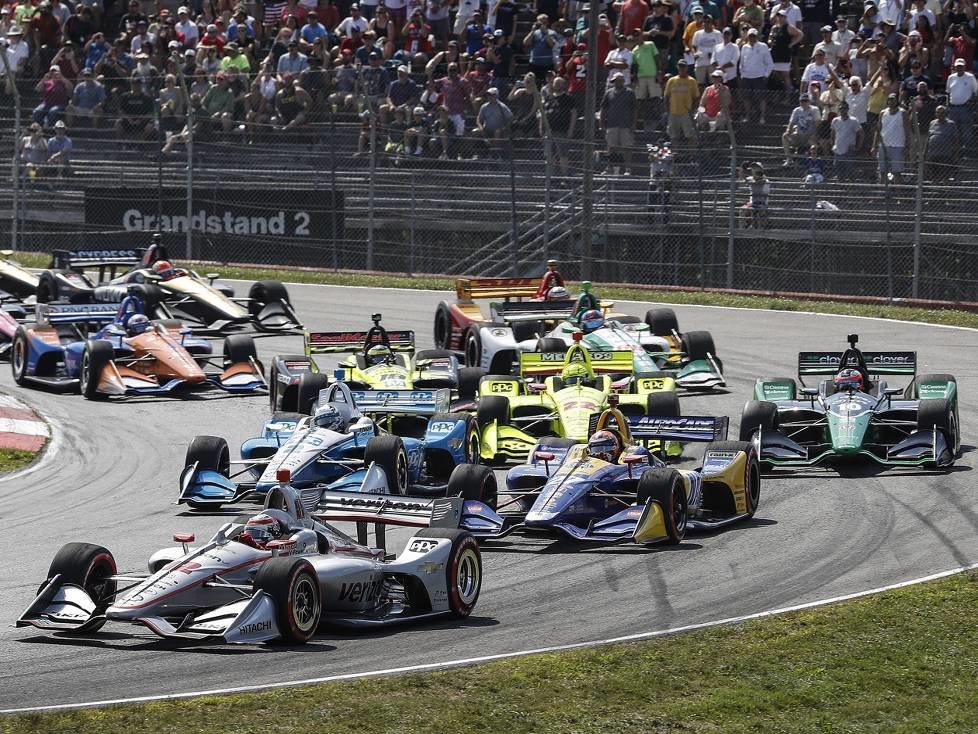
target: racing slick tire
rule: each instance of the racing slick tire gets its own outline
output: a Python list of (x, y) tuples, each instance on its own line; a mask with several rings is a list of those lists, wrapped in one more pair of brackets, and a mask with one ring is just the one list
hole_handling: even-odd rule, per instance
[(79, 376), (80, 382), (80, 389), (85, 398), (92, 400), (108, 397), (98, 392), (99, 377), (104, 367), (110, 363), (114, 357), (114, 349), (110, 341), (90, 339), (86, 342), (82, 358)]
[(534, 321), (530, 322), (520, 322), (512, 325), (514, 339), (518, 342), (526, 341), (537, 337), (544, 329), (544, 323), (541, 321)]
[(678, 319), (673, 309), (665, 308), (647, 310), (645, 318), (645, 322), (648, 326), (652, 334), (656, 336), (672, 336), (674, 331), (679, 333)]
[(254, 340), (251, 336), (242, 334), (236, 334), (225, 337), (223, 345), (224, 364), (226, 368), (234, 364), (242, 362), (249, 362), (253, 359), (256, 364), (260, 364), (258, 358), (257, 349)]
[(643, 323), (642, 319), (638, 317), (629, 315), (623, 315), (612, 318), (614, 319), (611, 319), (619, 324), (626, 325)]
[[(441, 421), (453, 423), (463, 421), (466, 427), (465, 438), (465, 461), (469, 464), (478, 464), (480, 460), (480, 453), (481, 433), (476, 418), (470, 413), (453, 412), (435, 414), (428, 420), (428, 425)], [(426, 451), (426, 459), (428, 474), (433, 477), (446, 477), (451, 475), (456, 465), (450, 454), (446, 451), (437, 450), (430, 453)]]
[(312, 415), (312, 405), (318, 400), (319, 392), (329, 386), (329, 380), (327, 375), (321, 373), (305, 372), (300, 375), (299, 383), (297, 388), (296, 411), (305, 415)]
[(419, 350), (415, 355), (415, 363), (422, 360), (439, 359), (446, 359), (456, 355), (452, 352), (445, 349), (428, 349), (424, 350)]
[(12, 341), (11, 358), (12, 375), (16, 384), (20, 385), (24, 385), (28, 377), (27, 372), (29, 349), (29, 345), (27, 335), (25, 330), (22, 326), (18, 326)]
[(662, 508), (667, 535), (666, 544), (673, 545), (681, 543), (686, 533), (688, 514), (688, 506), (684, 484), (678, 471), (671, 469), (653, 469), (646, 472), (640, 477), (637, 488), (637, 500), (640, 505), (654, 500)]
[(688, 359), (692, 361), (694, 360), (707, 359), (708, 355), (715, 357), (716, 351), (712, 336), (708, 331), (691, 331), (682, 335), (682, 342), (683, 350), (686, 354)]
[(309, 641), (317, 630), (321, 616), (322, 604), (318, 578), (312, 565), (307, 559), (291, 557), (274, 557), (262, 563), (255, 576), (254, 589), (263, 591), (273, 598), (276, 614), (276, 620), (281, 636), (280, 641), (286, 644), (303, 644)]
[(472, 327), (466, 334), (463, 340), (464, 358), (464, 365), (470, 367), (476, 367), (480, 366), (482, 349), (481, 342), (481, 338), (477, 327)]
[(156, 306), (166, 300), (167, 296), (166, 292), (160, 287), (152, 283), (143, 283), (128, 286), (128, 292), (139, 297), (142, 302), (145, 311), (149, 312)]
[(510, 420), (509, 399), (503, 396), (484, 396), (479, 400), (476, 417), (476, 421), (480, 427), (484, 428), (489, 425), (492, 421), (496, 421), (500, 425), (509, 425)]
[(679, 398), (675, 392), (649, 393), (646, 398), (646, 415), (656, 417), (677, 417), (682, 416)]
[(279, 405), (279, 395), (278, 374), (277, 364), (279, 361), (286, 362), (306, 362), (310, 359), (305, 355), (278, 355), (272, 362), (268, 379), (269, 387), (269, 399), (272, 412), (278, 409), (285, 411), (297, 411), (297, 387), (287, 391), (287, 396), (284, 394)]
[(928, 431), (934, 428), (942, 432), (951, 448), (952, 465), (957, 455), (960, 441), (956, 417), (951, 402), (943, 398), (921, 399), (918, 404), (917, 421), (917, 431)]
[(291, 306), (291, 302), (286, 288), (280, 281), (274, 280), (257, 281), (250, 286), (248, 309), (252, 320), (256, 321), (259, 314), (266, 304), (277, 302), (282, 302)]
[(434, 318), (433, 335), (436, 348), (449, 350), (451, 338), (451, 317), (448, 308), (444, 302), (438, 305)]
[(778, 410), (777, 406), (774, 402), (753, 400), (746, 403), (742, 413), (738, 436), (740, 441), (751, 441), (755, 432), (759, 429), (768, 431), (776, 429)]
[(60, 271), (45, 271), (40, 274), (38, 285), (36, 291), (36, 303), (47, 303), (59, 300), (59, 290), (56, 273)]
[(409, 469), (407, 453), (403, 441), (399, 436), (389, 435), (370, 437), (365, 448), (364, 459), (364, 465), (368, 467), (373, 461), (384, 470), (387, 479), (388, 491), (391, 495), (406, 495), (409, 479)]
[(192, 440), (187, 450), (185, 460), (185, 467), (198, 462), (198, 468), (215, 471), (227, 478), (230, 474), (230, 454), (228, 444), (224, 438), (205, 435), (199, 435)]
[(489, 466), (475, 464), (463, 464), (455, 467), (449, 478), (446, 496), (456, 496), (461, 497), (465, 500), (474, 500), (482, 502), (495, 511), (498, 505), (498, 488), (495, 474)]
[(475, 537), (469, 532), (457, 529), (445, 528), (424, 528), (414, 535), (419, 538), (451, 539), (452, 545), (446, 568), (446, 579), (449, 607), (453, 615), (464, 618), (470, 615), (476, 604), (481, 590), (482, 566), (481, 554)]
[[(71, 542), (61, 547), (50, 564), (47, 577), (49, 579), (60, 573), (62, 583), (74, 584), (82, 587), (96, 604), (96, 612), (100, 613), (110, 605), (118, 585), (109, 578), (117, 573), (117, 567), (112, 553), (102, 546), (87, 543)], [(95, 631), (101, 627), (103, 623), (94, 628), (88, 628), (87, 632)]]
[(457, 386), (458, 396), (460, 400), (474, 400), (478, 397), (480, 383), (484, 373), (480, 367), (460, 367), (458, 371)]
[(538, 353), (565, 353), (568, 349), (568, 345), (561, 339), (550, 337), (545, 337), (537, 340), (536, 346), (534, 351)]
[[(744, 441), (717, 441), (707, 444), (705, 451), (744, 452), (747, 457), (744, 480), (745, 489), (746, 513), (747, 518), (752, 518), (758, 506), (760, 495), (761, 473), (760, 465), (754, 445), (750, 442)], [(736, 514), (736, 507), (731, 494), (726, 500), (729, 505), (720, 509), (730, 515)]]

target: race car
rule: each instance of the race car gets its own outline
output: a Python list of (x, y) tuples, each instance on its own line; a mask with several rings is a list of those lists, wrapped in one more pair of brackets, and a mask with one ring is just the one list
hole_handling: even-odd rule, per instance
[[(54, 251), (51, 267), (40, 274), (36, 292), (37, 302), (67, 301), (73, 303), (118, 302), (136, 285), (150, 317), (162, 319), (180, 319), (196, 327), (200, 333), (217, 334), (250, 326), (260, 331), (280, 332), (303, 328), (292, 307), (285, 285), (277, 281), (262, 281), (252, 284), (247, 298), (235, 298), (231, 286), (214, 284), (218, 274), (211, 273), (204, 278), (194, 271), (173, 266), (167, 258), (165, 248), (154, 238), (154, 245), (144, 250)], [(96, 280), (91, 280), (85, 271), (98, 269)]]
[[(294, 485), (299, 490), (310, 509), (317, 506), (322, 491), (375, 492), (397, 495), (414, 494), (445, 497), (453, 472), (479, 460), (479, 431), (473, 415), (449, 412), (449, 390), (353, 391), (341, 381), (323, 390), (310, 416), (293, 413), (277, 413), (264, 423), (261, 434), (242, 443), (239, 461), (231, 462), (227, 441), (222, 438), (198, 435), (187, 449), (186, 466), (181, 475), (179, 501), (197, 509), (210, 509), (246, 500), (262, 499), (276, 486), (278, 470), (288, 469)], [(390, 432), (398, 415), (426, 416), (426, 429), (420, 437), (400, 436)], [(495, 500), (488, 496), (481, 498), (491, 505)]]
[[(585, 442), (550, 437), (539, 440), (527, 463), (508, 471), (506, 494), (514, 497), (493, 509), (474, 500), (464, 502), (460, 526), (483, 540), (500, 539), (514, 532), (554, 534), (582, 541), (612, 542), (629, 541), (637, 544), (680, 543), (689, 529), (715, 529), (753, 516), (759, 503), (760, 473), (755, 447), (749, 442), (726, 442), (728, 418), (625, 416), (611, 401), (611, 407), (593, 416), (589, 441)], [(647, 449), (649, 441), (708, 441), (702, 466), (695, 470), (668, 468), (663, 460)], [(510, 505), (518, 505), (522, 511), (499, 513)]]
[[(473, 409), (480, 379), (484, 373), (479, 368), (461, 367), (457, 358), (452, 352), (439, 349), (415, 351), (415, 336), (413, 330), (389, 331), (381, 325), (382, 314), (376, 313), (371, 316), (374, 325), (366, 332), (304, 332), (305, 355), (280, 355), (273, 360), (270, 377), (273, 387), (270, 396), (272, 411), (291, 411), (308, 412), (308, 404), (329, 381), (327, 376), (320, 373), (313, 355), (332, 354), (348, 354), (333, 373), (335, 379), (344, 381), (354, 390), (399, 390), (448, 388), (454, 395), (453, 410)], [(299, 383), (302, 376), (311, 373), (318, 377), (311, 381), (307, 379), (306, 384), (319, 386), (299, 401)]]
[(19, 263), (9, 258), (15, 254), (12, 250), (0, 250), (0, 291), (7, 294), (13, 299), (19, 301), (25, 301), (35, 296), (39, 280), (38, 276), (25, 268)]
[[(152, 321), (144, 314), (138, 297), (130, 294), (120, 303), (79, 304), (43, 303), (36, 306), (36, 325), (19, 326), (14, 336), (11, 362), (14, 381), (19, 385), (33, 384), (62, 389), (79, 389), (86, 398), (95, 399), (113, 395), (148, 395), (201, 386), (213, 386), (232, 393), (250, 393), (268, 388), (253, 340), (248, 335), (232, 335), (225, 338), (222, 357), (213, 356), (211, 342), (192, 335), (192, 331), (176, 321)], [(209, 367), (218, 367), (217, 371), (204, 371)]]
[[(466, 617), (473, 611), (481, 591), (482, 565), (478, 544), (468, 532), (446, 526), (456, 524), (461, 499), (436, 499), (427, 519), (432, 526), (415, 533), (397, 559), (386, 556), (385, 548), (370, 548), (327, 524), (328, 512), (309, 515), (288, 483), (288, 471), (279, 475), (280, 482), (268, 496), (263, 511), (245, 520), (224, 524), (209, 541), (193, 548), (194, 535), (176, 532), (172, 539), (181, 546), (161, 549), (149, 557), (148, 573), (119, 572), (114, 555), (104, 547), (87, 543), (67, 543), (55, 556), (37, 596), (15, 623), (60, 633), (93, 634), (108, 622), (139, 625), (161, 637), (219, 643), (256, 643), (277, 640), (294, 645), (308, 642), (320, 627), (366, 629), (445, 616)], [(388, 514), (374, 522), (398, 519), (397, 507), (390, 506)]]
[[(923, 466), (947, 470), (953, 465), (960, 448), (960, 426), (956, 380), (951, 374), (928, 374), (916, 376), (917, 355), (914, 351), (891, 352), (863, 352), (857, 347), (858, 335), (848, 335), (849, 348), (842, 352), (800, 352), (798, 358), (799, 384), (789, 377), (757, 379), (753, 400), (745, 404), (740, 427), (740, 439), (753, 441), (764, 464), (770, 467), (812, 466), (826, 461), (864, 457), (888, 466)], [(907, 387), (892, 387), (877, 376), (906, 375), (912, 380)], [(815, 387), (804, 386), (805, 375), (832, 376)]]
[[(652, 416), (679, 416), (680, 410), (674, 379), (663, 372), (650, 373), (640, 377), (634, 377), (632, 351), (591, 351), (580, 342), (582, 335), (578, 332), (575, 340), (566, 352), (541, 353), (529, 352), (520, 354), (520, 376), (487, 376), (481, 381), (477, 420), (482, 432), (481, 457), (488, 463), (524, 461), (540, 437), (554, 436), (586, 442), (590, 417), (608, 406), (608, 398), (614, 393), (622, 413)], [(674, 456), (681, 450), (677, 443), (668, 447)]]

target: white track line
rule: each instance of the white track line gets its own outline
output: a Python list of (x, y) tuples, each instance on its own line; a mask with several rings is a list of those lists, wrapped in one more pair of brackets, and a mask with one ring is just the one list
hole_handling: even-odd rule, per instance
[(745, 615), (661, 630), (638, 633), (612, 638), (439, 662), (281, 682), (137, 697), (9, 709), (0, 710), (0, 714), (10, 714), (77, 709), (112, 705), (131, 704), (180, 699), (210, 695), (219, 695), (267, 690), (396, 674), (431, 671), (545, 653), (550, 653), (667, 636), (701, 629), (733, 624), (832, 604), (947, 577), (978, 568), (978, 562), (922, 577), (872, 589), (776, 609)]
[(38, 409), (26, 403), (22, 403), (31, 409), (49, 427), (50, 439), (41, 450), (41, 456), (26, 467), (0, 477), (0, 483), (7, 482), (14, 479), (18, 479), (30, 474), (44, 467), (56, 458), (61, 448), (63, 441), (63, 432), (62, 427), (58, 421), (43, 413)]

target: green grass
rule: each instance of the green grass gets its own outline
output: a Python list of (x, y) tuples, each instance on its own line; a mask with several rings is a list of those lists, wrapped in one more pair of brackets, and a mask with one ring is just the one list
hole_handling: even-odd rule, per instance
[[(971, 573), (823, 608), (644, 642), (527, 657), (434, 673), (404, 675), (248, 694), (0, 719), (0, 730), (11, 734), (57, 732), (144, 733), (337, 732), (364, 734), (392, 732), (568, 733), (572, 732), (973, 732), (978, 718), (978, 632), (973, 622), (978, 602), (978, 575)], [(174, 690), (194, 685), (188, 681), (173, 681)], [(323, 673), (328, 672), (328, 653), (323, 654)], [(114, 691), (98, 691), (95, 695), (111, 697)]]
[[(763, 295), (739, 295), (692, 290), (682, 291), (643, 289), (608, 285), (595, 287), (600, 296), (606, 299), (632, 300), (655, 303), (707, 305), (785, 311), (806, 311), (845, 315), (863, 316), (978, 328), (978, 313), (952, 309), (928, 309), (886, 304), (879, 305), (848, 302), (844, 300), (830, 301), (780, 298)], [(359, 273), (343, 271), (337, 272), (305, 269), (255, 268), (210, 264), (199, 266), (201, 273), (211, 268), (225, 278), (248, 280), (275, 279), (290, 282), (355, 286), (406, 288), (426, 290), (455, 290), (454, 278)], [(31, 267), (46, 267), (50, 256), (35, 253), (17, 253), (17, 260)]]
[(11, 472), (24, 467), (32, 463), (38, 454), (34, 452), (12, 449), (0, 449), (0, 474)]

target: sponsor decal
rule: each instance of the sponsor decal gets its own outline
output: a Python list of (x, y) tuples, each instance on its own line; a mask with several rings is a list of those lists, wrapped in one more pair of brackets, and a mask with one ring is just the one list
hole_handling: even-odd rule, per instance
[(374, 600), (378, 597), (382, 587), (382, 580), (376, 580), (364, 582), (342, 583), (338, 599), (340, 601), (358, 602)]
[(410, 552), (421, 553), (427, 553), (437, 547), (437, 541), (433, 540), (413, 539), (408, 549)]
[(449, 421), (438, 421), (430, 424), (428, 429), (430, 433), (445, 434), (452, 432), (454, 430), (456, 423)]
[(80, 250), (71, 253), (70, 257), (73, 259), (88, 259), (92, 260), (103, 259), (139, 259), (139, 254), (136, 250), (130, 249), (121, 249), (117, 250), (111, 249), (103, 250)]
[(240, 635), (248, 635), (271, 631), (272, 629), (272, 624), (271, 620), (266, 620), (264, 621), (240, 625), (238, 630)]
[(515, 393), (516, 383), (508, 382), (494, 382), (490, 384), (490, 392), (495, 393)]
[(292, 383), (295, 378), (289, 374), (278, 372), (277, 375), (277, 381), (287, 385)]
[(383, 509), (387, 511), (394, 510), (425, 512), (429, 511), (429, 503), (397, 501), (396, 500), (359, 498), (348, 498), (344, 497), (339, 499), (340, 506), (344, 508), (372, 510), (378, 510)]

